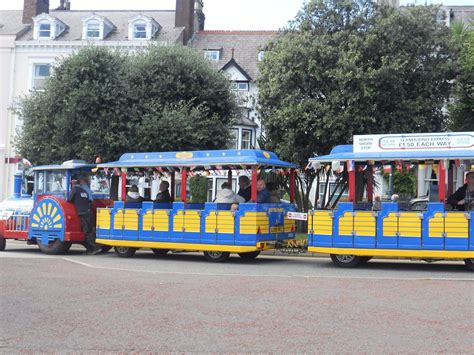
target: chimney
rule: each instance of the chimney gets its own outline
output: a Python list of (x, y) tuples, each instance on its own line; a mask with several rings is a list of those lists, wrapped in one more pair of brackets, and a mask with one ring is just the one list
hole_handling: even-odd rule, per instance
[(60, 5), (54, 10), (70, 10), (70, 6), (71, 4), (69, 0), (60, 0)]
[(32, 18), (42, 13), (49, 13), (49, 0), (24, 0), (23, 15), (22, 23), (25, 24), (32, 24), (33, 22)]
[(203, 10), (204, 4), (203, 5), (203, 0), (196, 0), (195, 3), (195, 9), (197, 17), (197, 19), (196, 17), (197, 23), (194, 25), (198, 27), (198, 31), (204, 31), (205, 17)]
[(195, 8), (194, 4), (195, 0), (176, 0), (175, 25), (175, 27), (184, 27), (183, 44), (186, 45), (193, 35), (194, 31), (194, 12)]

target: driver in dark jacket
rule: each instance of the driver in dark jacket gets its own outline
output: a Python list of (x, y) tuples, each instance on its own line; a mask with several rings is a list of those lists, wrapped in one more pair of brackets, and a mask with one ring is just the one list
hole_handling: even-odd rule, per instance
[(466, 183), (455, 192), (455, 193), (448, 197), (448, 203), (455, 209), (463, 211), (470, 211), (474, 210), (474, 171), (471, 171), (466, 174)]
[(81, 225), (81, 229), (85, 236), (85, 245), (87, 254), (92, 255), (100, 253), (101, 249), (95, 242), (95, 238), (93, 226), (92, 205), (92, 193), (88, 185), (88, 181), (86, 177), (82, 176), (78, 179), (78, 184), (73, 186), (69, 195), (68, 201), (73, 203), (79, 216)]

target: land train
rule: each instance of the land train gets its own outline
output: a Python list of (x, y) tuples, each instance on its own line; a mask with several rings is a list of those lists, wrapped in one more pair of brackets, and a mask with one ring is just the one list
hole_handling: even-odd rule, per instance
[[(94, 195), (93, 206), (96, 229), (96, 240), (106, 250), (112, 246), (120, 257), (132, 257), (139, 248), (148, 248), (158, 255), (164, 255), (171, 250), (202, 251), (208, 261), (223, 262), (234, 252), (244, 259), (254, 259), (263, 250), (283, 247), (297, 238), (295, 219), (306, 220), (308, 229), (307, 242), (309, 252), (328, 254), (338, 267), (353, 267), (368, 262), (372, 257), (435, 260), (464, 260), (468, 269), (473, 270), (474, 250), (474, 210), (467, 208), (463, 211), (452, 210), (445, 198), (464, 184), (464, 177), (474, 166), (474, 132), (454, 133), (402, 134), (354, 136), (352, 145), (336, 146), (328, 155), (311, 157), (307, 168), (327, 176), (342, 177), (347, 183), (347, 196), (344, 202), (341, 198), (330, 210), (314, 199), (314, 208), (296, 214), (295, 200), (297, 171), (295, 165), (281, 160), (274, 153), (260, 150), (230, 150), (136, 153), (126, 153), (117, 161), (94, 165), (79, 161), (72, 161), (57, 165), (34, 167), (35, 187), (33, 196), (29, 201), (17, 196), (18, 201), (23, 200), (23, 209), (3, 211), (0, 223), (0, 249), (4, 249), (6, 238), (20, 239), (39, 246), (43, 252), (55, 254), (66, 252), (72, 243), (82, 243), (84, 239), (75, 207), (66, 200), (73, 181), (79, 174), (89, 174)], [(419, 178), (422, 170), (431, 171), (429, 198), (421, 208), (413, 208), (402, 201), (375, 201), (376, 178), (387, 166), (391, 169), (416, 171)], [(250, 176), (251, 200), (237, 205), (211, 202), (196, 202), (189, 196), (188, 181), (193, 175), (215, 175), (235, 188), (240, 175)], [(287, 199), (276, 203), (258, 203), (257, 179), (267, 173), (276, 176), (288, 186)], [(150, 186), (153, 180), (168, 180), (173, 202), (165, 203), (154, 202)], [(126, 202), (126, 196), (132, 180), (136, 181), (146, 199), (140, 202)]]

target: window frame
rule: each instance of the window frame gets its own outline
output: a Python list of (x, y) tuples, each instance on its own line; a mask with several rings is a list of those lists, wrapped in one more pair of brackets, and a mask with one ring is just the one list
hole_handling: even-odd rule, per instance
[[(92, 20), (85, 23), (85, 38), (90, 39), (101, 39), (101, 23), (97, 20)], [(90, 27), (91, 25), (95, 26), (96, 25), (97, 26), (97, 30), (91, 30)], [(97, 32), (97, 36), (90, 36), (90, 32)]]
[[(146, 22), (141, 21), (137, 21), (133, 23), (133, 39), (144, 40), (149, 39), (148, 36), (148, 26)], [(144, 33), (144, 37), (137, 37), (137, 33)], [(143, 31), (137, 31), (137, 28), (138, 26), (143, 27)]]
[[(53, 38), (53, 27), (51, 22), (50, 22), (43, 21), (38, 23), (38, 30), (37, 35), (38, 39), (49, 39)], [(49, 29), (47, 30), (40, 28), (43, 26), (49, 26)], [(47, 36), (43, 36), (42, 33), (43, 32), (48, 32), (48, 34)]]
[[(252, 149), (252, 143), (253, 133), (251, 129), (242, 128), (240, 131), (240, 149)], [(248, 147), (244, 147), (244, 133), (248, 133), (249, 134), (248, 141), (246, 139), (246, 142), (248, 142)]]
[[(44, 84), (47, 79), (51, 76), (52, 64), (48, 62), (35, 62), (33, 63), (32, 63), (31, 84), (31, 89), (34, 90), (43, 90)], [(49, 75), (47, 76), (37, 76), (37, 68), (41, 66), (46, 66), (48, 67)], [(42, 84), (40, 85), (37, 84), (37, 81), (41, 81)]]
[(211, 61), (219, 61), (220, 59), (220, 50), (212, 49), (205, 49), (204, 52), (204, 58)]

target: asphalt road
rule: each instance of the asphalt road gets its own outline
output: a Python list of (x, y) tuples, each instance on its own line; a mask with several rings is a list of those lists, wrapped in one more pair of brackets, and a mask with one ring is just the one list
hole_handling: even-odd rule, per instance
[(374, 260), (362, 268), (345, 270), (334, 267), (328, 258), (261, 256), (249, 263), (234, 257), (224, 264), (208, 263), (200, 254), (184, 253), (158, 258), (149, 251), (140, 251), (131, 259), (118, 258), (113, 252), (97, 256), (83, 255), (81, 247), (74, 248), (66, 256), (45, 256), (35, 247), (19, 242), (7, 242), (7, 250), (0, 255), (0, 353), (25, 352), (139, 352), (217, 352), (342, 353), (434, 353), (474, 353), (474, 274), (467, 271), (461, 262), (427, 264), (418, 262)]

